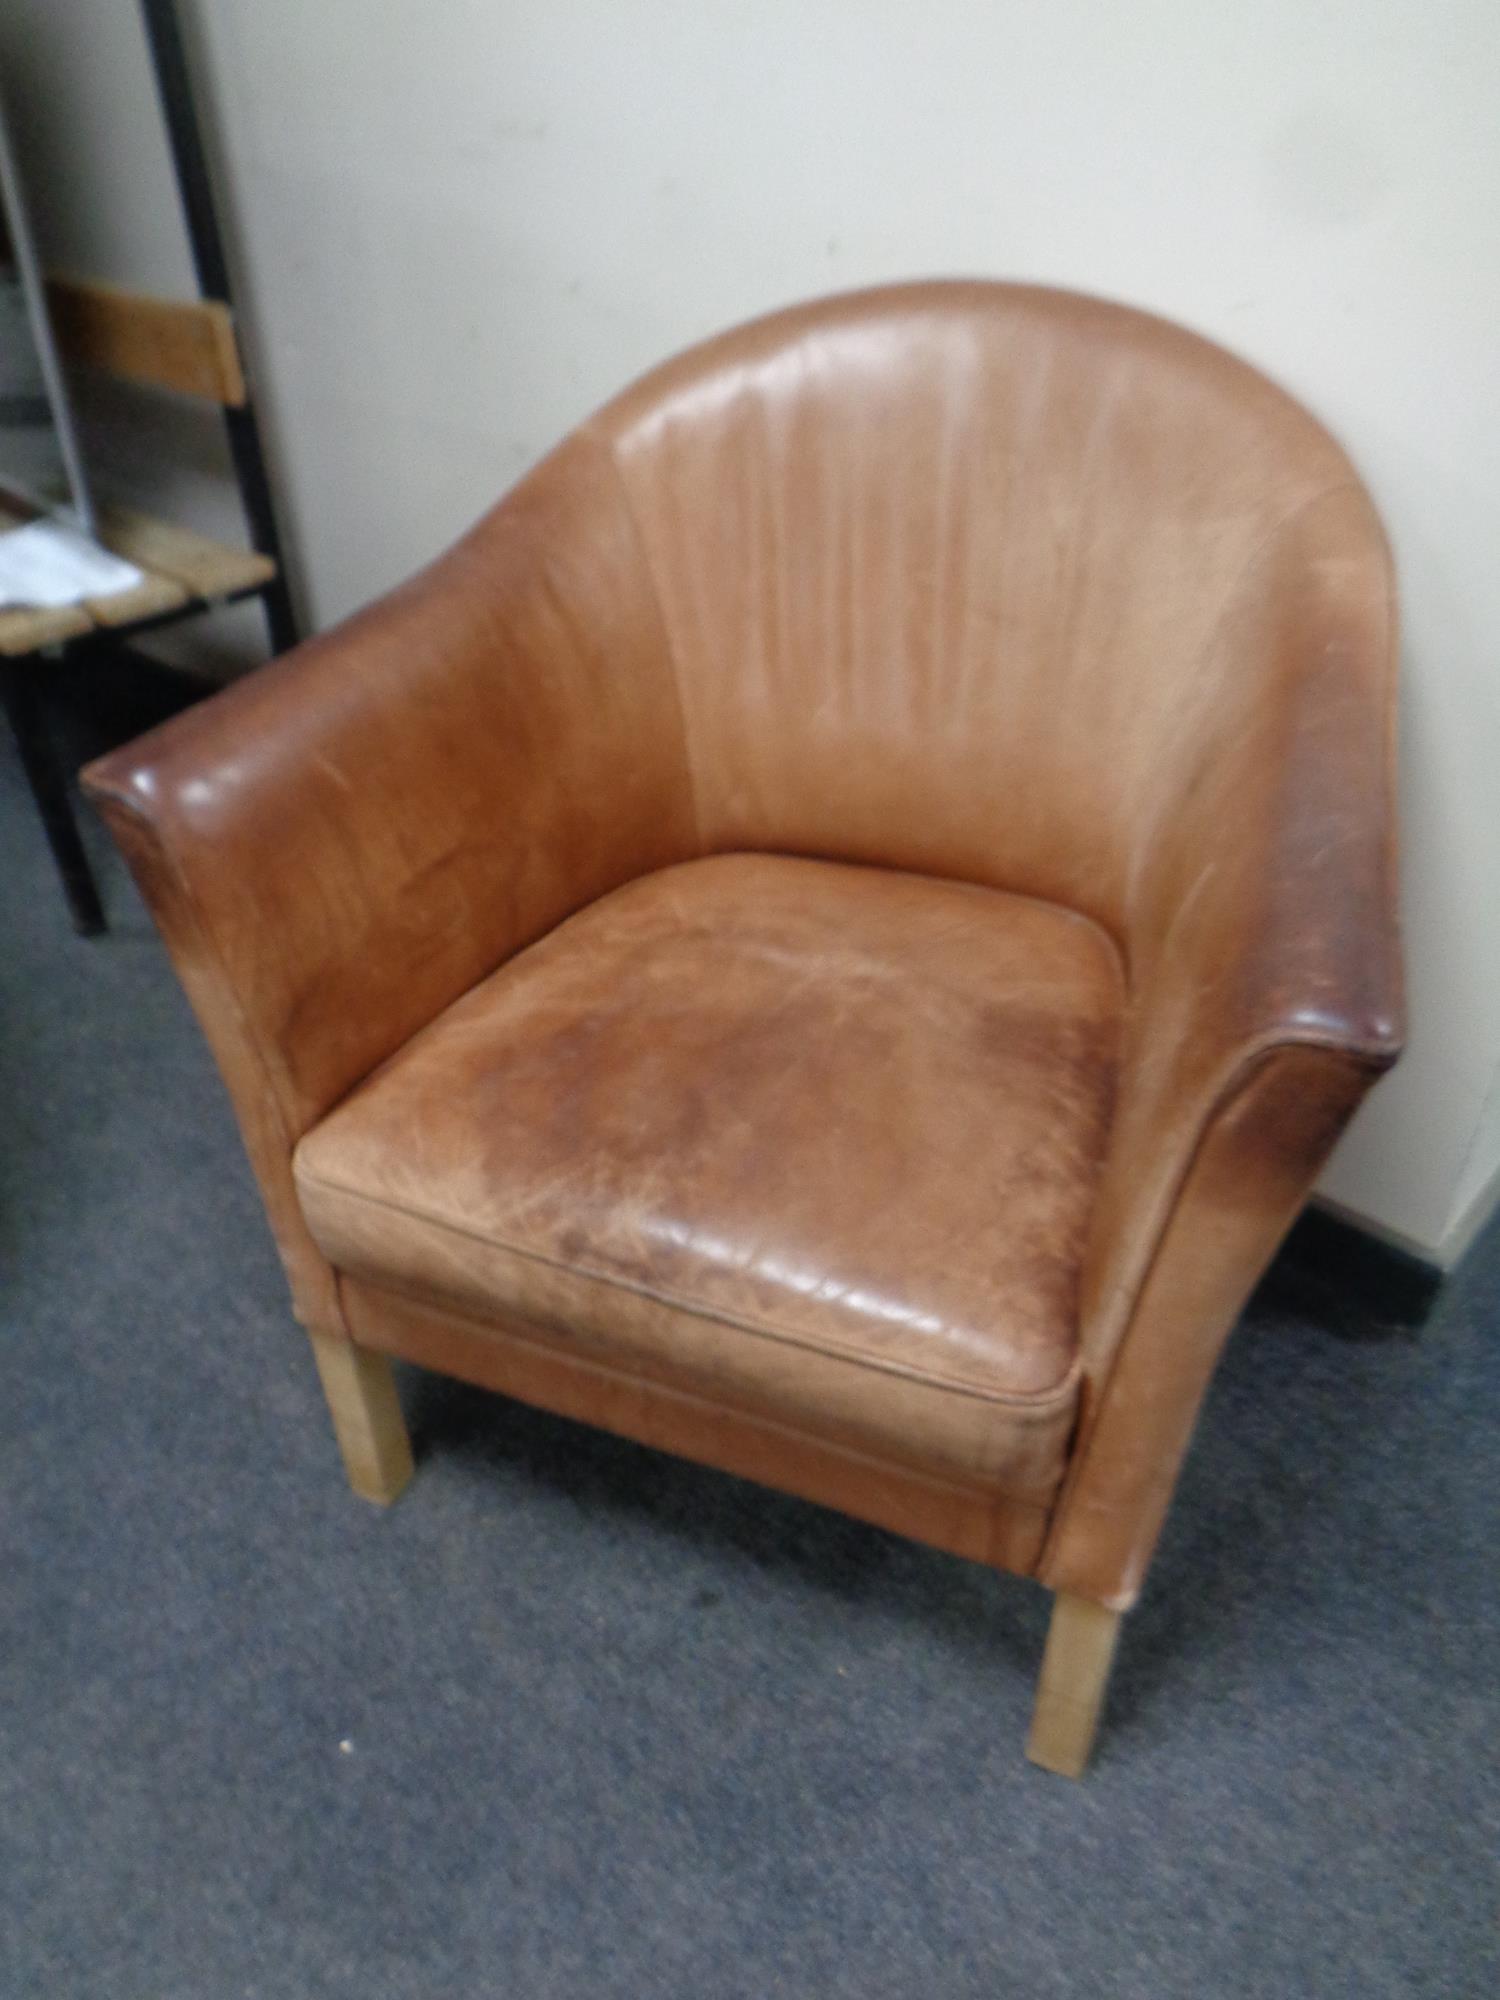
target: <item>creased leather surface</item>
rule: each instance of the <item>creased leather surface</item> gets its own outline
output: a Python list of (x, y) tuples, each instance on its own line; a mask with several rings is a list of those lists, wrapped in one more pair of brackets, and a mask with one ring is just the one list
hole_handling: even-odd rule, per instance
[(373, 607), (91, 767), (85, 781), (131, 861), (231, 1090), (302, 1318), (325, 1328), (340, 1325), (329, 1269), (306, 1237), (290, 1182), (290, 1153), (297, 1139), (338, 1097), (488, 971), (574, 909), (639, 872), (691, 854), (695, 843), (677, 693), (652, 590), (610, 460), (595, 442), (568, 440), (452, 551)]
[[(1322, 495), (1351, 488), (1354, 476), (1336, 444), (1272, 384), (1219, 350), (1155, 319), (1056, 292), (964, 284), (884, 290), (780, 314), (670, 361), (594, 420), (590, 429), (616, 451), (674, 649), (704, 846), (833, 854), (1002, 886), (1089, 912), (1120, 936), (1130, 929), (1157, 848), (1206, 753), (1228, 742), (1235, 716), (1276, 692), (1217, 639), (1249, 569)], [(1381, 596), (1380, 531), (1364, 510)]]
[[(1048, 1541), (1047, 1576), (1120, 1603), (1138, 1586), (1217, 1345), (1361, 1092), (1400, 1049), (1403, 1010), (1395, 913), (1391, 571), (1379, 522), (1347, 458), (1303, 409), (1247, 366), (1177, 327), (1098, 301), (1027, 287), (954, 282), (898, 287), (803, 306), (722, 336), (643, 378), (563, 445), (448, 557), (360, 618), (93, 770), (90, 783), (130, 855), (230, 1085), (304, 1319), (341, 1325), (334, 1271), (306, 1230), (290, 1175), (291, 1150), (347, 1091), (515, 953), (619, 885), (696, 858), (742, 849), (866, 863), (1033, 898), (1093, 918), (1117, 944), (1128, 987), (1115, 1108), (1081, 1260), (1077, 1342), (1083, 1382), (1081, 1439)], [(1267, 1083), (1283, 1060), (1317, 1100), (1306, 1121)]]
[(300, 1143), (295, 1170), (305, 1216), (330, 1262), (378, 1282), (482, 1312), (487, 1304), (610, 1345), (675, 1378), (874, 1441), (898, 1456), (1032, 1490), (1055, 1483), (1074, 1409), (1079, 1266), (1107, 1130), (1122, 991), (1116, 953), (1098, 928), (1071, 913), (977, 887), (793, 859), (735, 855), (652, 874), (589, 907), (460, 1000)]

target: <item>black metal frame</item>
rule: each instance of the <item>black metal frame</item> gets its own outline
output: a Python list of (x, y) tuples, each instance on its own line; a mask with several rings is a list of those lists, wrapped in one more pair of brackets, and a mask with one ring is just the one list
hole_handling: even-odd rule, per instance
[[(233, 309), (232, 283), (175, 0), (140, 0), (144, 23), (196, 274), (204, 297)], [(106, 928), (103, 909), (74, 815), (70, 774), (46, 727), (45, 699), (35, 654), (0, 660), (0, 696), (45, 833), (61, 877), (75, 931), (93, 936)], [(284, 553), (264, 457), (248, 364), (241, 344), (241, 361), (247, 384), (245, 401), (222, 409), (235, 475), (253, 548), (275, 563), (273, 578), (213, 603), (260, 599), (273, 653), (296, 645), (300, 633), (287, 582)], [(199, 614), (207, 607), (199, 601), (136, 621), (112, 636), (92, 630), (43, 650), (54, 657), (122, 642), (137, 633)]]
[[(175, 0), (140, 0), (197, 277), (204, 297), (233, 309), (232, 285)], [(248, 362), (241, 343), (241, 361), (248, 385), (244, 404), (223, 410), (234, 467), (254, 549), (275, 561), (277, 574), (261, 593), (273, 650), (280, 653), (296, 643), (299, 635), (287, 583), (282, 547), (255, 411)]]
[(72, 807), (69, 774), (42, 715), (42, 682), (31, 657), (0, 659), (0, 702), (9, 723), (46, 838), (60, 876), (75, 931), (84, 936), (96, 935), (107, 928), (103, 908)]

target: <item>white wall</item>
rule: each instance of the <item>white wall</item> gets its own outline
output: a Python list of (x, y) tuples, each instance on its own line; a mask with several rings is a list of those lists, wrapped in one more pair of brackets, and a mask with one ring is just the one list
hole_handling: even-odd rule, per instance
[[(698, 335), (792, 297), (892, 276), (956, 272), (1041, 278), (1120, 296), (1172, 315), (1238, 348), (1310, 402), (1341, 435), (1368, 477), (1398, 546), (1407, 631), (1404, 752), (1412, 1047), (1348, 1136), (1325, 1184), (1334, 1199), (1431, 1252), (1443, 1252), (1500, 1164), (1500, 1114), (1483, 1110), (1500, 1068), (1500, 937), (1493, 886), (1500, 847), (1500, 261), (1493, 215), (1500, 178), (1500, 7), (1482, 0), (923, 0), (256, 0), (183, 0), (224, 162), (277, 461), (310, 604), (320, 622), (348, 610), (441, 546), (562, 431), (635, 371)], [(47, 169), (39, 219), (61, 262), (172, 289), (187, 279), (134, 26), (120, 0), (0, 0), (1, 51), (33, 98), (23, 137)]]

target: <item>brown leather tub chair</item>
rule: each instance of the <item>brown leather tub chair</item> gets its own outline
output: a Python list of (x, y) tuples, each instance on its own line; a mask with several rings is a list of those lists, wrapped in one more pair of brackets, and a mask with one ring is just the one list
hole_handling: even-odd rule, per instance
[(1136, 1599), (1221, 1343), (1353, 1109), (1401, 1045), (1393, 873), (1391, 573), (1379, 520), (1340, 447), (1290, 398), (1226, 352), (1151, 316), (1055, 290), (934, 282), (810, 303), (714, 339), (645, 377), (567, 439), (452, 551), (373, 607), (89, 770), (87, 784), (130, 860), (228, 1083), (355, 1490), (388, 1502), (412, 1468), (387, 1356), (397, 1355), (1039, 1580), (1056, 1593), (1029, 1754), (1074, 1775), (1088, 1756), (1121, 1615)]

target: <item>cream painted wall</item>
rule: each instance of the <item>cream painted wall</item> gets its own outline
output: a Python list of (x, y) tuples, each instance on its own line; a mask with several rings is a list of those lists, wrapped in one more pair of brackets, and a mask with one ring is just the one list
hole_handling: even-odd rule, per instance
[[(361, 602), (442, 545), (569, 425), (636, 370), (702, 333), (796, 296), (893, 276), (956, 271), (1043, 279), (1113, 294), (1175, 316), (1244, 352), (1312, 404), (1352, 449), (1392, 527), (1405, 603), (1406, 902), (1414, 1031), (1408, 1058), (1363, 1112), (1326, 1177), (1332, 1198), (1430, 1252), (1444, 1253), (1500, 1168), (1500, 933), (1494, 889), (1500, 844), (1500, 243), (1500, 11), (1491, 0), (1048, 0), (507, 0), (184, 0), (226, 177), (278, 465), (311, 610), (321, 623)], [(124, 279), (179, 289), (187, 274), (132, 12), (118, 0), (0, 0), (0, 48), (27, 105), (22, 139), (43, 172), (39, 220), (59, 259)], [(192, 504), (216, 503), (204, 460)]]

